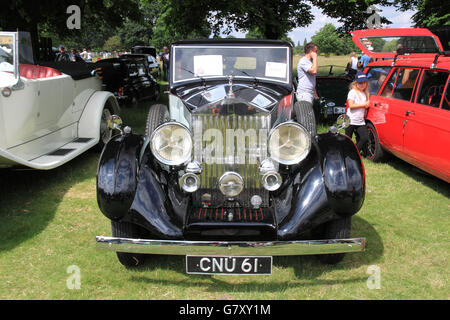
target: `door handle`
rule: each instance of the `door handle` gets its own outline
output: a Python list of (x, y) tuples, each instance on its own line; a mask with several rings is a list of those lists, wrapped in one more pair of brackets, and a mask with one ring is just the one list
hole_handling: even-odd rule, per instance
[(410, 111), (406, 111), (405, 114), (407, 116), (411, 115), (415, 115), (415, 112)]

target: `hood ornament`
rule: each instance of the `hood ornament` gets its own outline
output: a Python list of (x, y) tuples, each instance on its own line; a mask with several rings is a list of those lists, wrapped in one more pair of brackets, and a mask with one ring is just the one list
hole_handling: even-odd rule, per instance
[(235, 97), (235, 95), (232, 88), (233, 84), (233, 77), (234, 76), (230, 75), (228, 77), (229, 86), (229, 90), (227, 94), (227, 98), (231, 98), (230, 99)]

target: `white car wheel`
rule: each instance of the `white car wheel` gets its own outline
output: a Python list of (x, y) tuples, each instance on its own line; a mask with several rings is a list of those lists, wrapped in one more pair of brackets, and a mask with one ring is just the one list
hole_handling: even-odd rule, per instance
[(109, 109), (110, 108), (105, 107), (102, 112), (102, 115), (100, 125), (100, 143), (102, 147), (107, 144), (107, 142), (111, 139), (112, 135), (112, 129), (109, 128), (108, 123), (108, 119), (110, 119), (112, 114), (111, 113)]

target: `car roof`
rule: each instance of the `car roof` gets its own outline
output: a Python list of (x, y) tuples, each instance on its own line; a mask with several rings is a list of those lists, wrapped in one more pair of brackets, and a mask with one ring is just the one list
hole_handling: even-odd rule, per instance
[(292, 44), (290, 42), (282, 40), (253, 39), (239, 38), (233, 38), (229, 39), (202, 39), (182, 40), (172, 43), (172, 46), (185, 45), (215, 45), (219, 44), (228, 45), (241, 45), (257, 46), (261, 45), (280, 46), (285, 46), (292, 47)]

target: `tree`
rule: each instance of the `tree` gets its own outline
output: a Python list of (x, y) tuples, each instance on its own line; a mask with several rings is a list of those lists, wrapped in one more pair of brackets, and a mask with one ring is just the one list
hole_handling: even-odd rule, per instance
[(408, 10), (418, 10), (412, 17), (412, 19), (415, 23), (415, 27), (439, 27), (445, 25), (450, 26), (450, 8), (448, 2), (439, 0), (395, 0), (393, 4), (403, 11)]
[(120, 51), (123, 47), (120, 37), (117, 35), (111, 37), (104, 43), (103, 48), (104, 49), (107, 51), (111, 52), (116, 51)]
[[(339, 32), (348, 34), (350, 31), (368, 28), (367, 24), (367, 20), (373, 13), (373, 11), (366, 12), (371, 5), (392, 6), (392, 0), (310, 0), (313, 4), (321, 9), (323, 13), (330, 17), (338, 20), (343, 25), (337, 29)], [(381, 17), (381, 24), (390, 24), (391, 22), (384, 17)]]
[(297, 27), (306, 26), (312, 21), (311, 6), (300, 0), (219, 0), (215, 1), (205, 0), (167, 0), (168, 5), (167, 18), (166, 23), (169, 24), (181, 34), (186, 34), (190, 31), (198, 29), (206, 24), (212, 30), (213, 34), (217, 36), (221, 33), (229, 34), (234, 30), (242, 31), (257, 30), (267, 39), (280, 39), (291, 30)]
[(145, 0), (141, 0), (140, 7), (142, 19), (138, 20), (127, 19), (124, 23), (122, 27), (118, 29), (117, 33), (119, 36), (123, 45), (129, 49), (136, 45), (149, 45), (154, 37), (154, 29), (164, 7), (164, 0), (155, 0), (151, 1)]
[(328, 54), (334, 54), (339, 55), (348, 54), (352, 51), (356, 51), (356, 47), (353, 43), (348, 35), (344, 35), (340, 33), (336, 29), (333, 24), (327, 24), (319, 30), (312, 38), (312, 42), (316, 43), (319, 47), (319, 51)]
[[(339, 19), (343, 24), (339, 31), (347, 33), (351, 30), (366, 28), (366, 21), (370, 15), (366, 11), (371, 4), (386, 5), (392, 5), (391, 0), (262, 0), (167, 0), (168, 7), (166, 24), (170, 24), (171, 28), (183, 35), (207, 23), (216, 37), (222, 32), (230, 34), (233, 30), (242, 31), (258, 30), (266, 39), (280, 39), (294, 28), (308, 26), (314, 18), (311, 12), (311, 4), (316, 6), (329, 16)], [(381, 23), (391, 23), (386, 18), (382, 18)]]
[[(0, 26), (6, 30), (14, 30), (29, 31), (31, 35), (34, 48), (38, 47), (39, 37), (39, 32), (42, 31), (56, 35), (61, 39), (79, 36), (83, 31), (75, 29), (68, 29), (66, 23), (69, 16), (66, 12), (67, 8), (72, 5), (77, 5), (81, 10), (82, 17), (81, 21), (83, 30), (83, 16), (88, 10), (91, 14), (95, 15), (96, 19), (111, 30), (121, 25), (127, 17), (133, 19), (138, 19), (140, 15), (138, 0), (110, 0), (106, 1), (100, 0), (44, 0), (34, 1), (17, 0), (5, 2), (0, 11)], [(34, 54), (38, 54), (37, 49)]]

